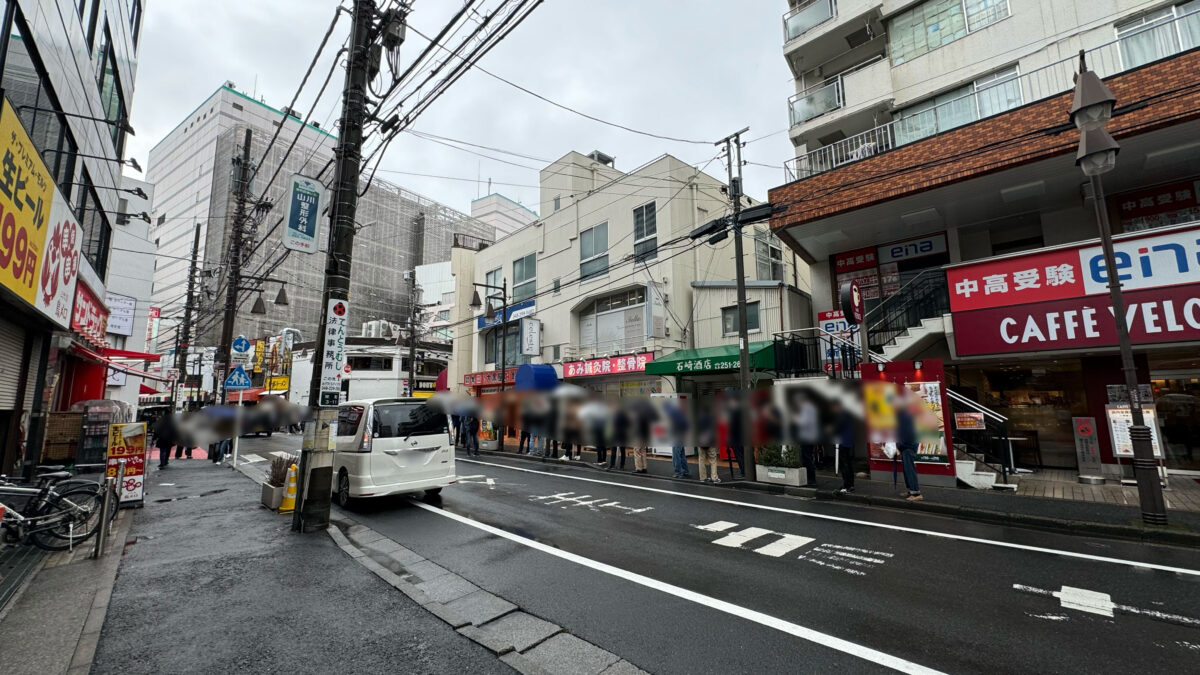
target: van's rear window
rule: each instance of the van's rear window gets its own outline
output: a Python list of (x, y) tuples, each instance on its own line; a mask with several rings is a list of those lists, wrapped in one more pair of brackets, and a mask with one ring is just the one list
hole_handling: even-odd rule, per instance
[(448, 433), (448, 426), (445, 414), (430, 406), (423, 403), (387, 403), (376, 405), (374, 411), (374, 426), (373, 433), (376, 438), (387, 438), (444, 433)]
[(338, 415), (337, 436), (350, 437), (357, 435), (359, 425), (364, 413), (364, 406), (351, 405), (353, 406), (343, 406), (339, 408)]

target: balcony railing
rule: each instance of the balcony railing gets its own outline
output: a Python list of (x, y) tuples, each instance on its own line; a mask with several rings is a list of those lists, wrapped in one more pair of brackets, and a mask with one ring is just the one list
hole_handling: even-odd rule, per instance
[(811, 87), (792, 97), (789, 102), (791, 113), (791, 125), (797, 125), (842, 107), (844, 100), (842, 80), (840, 74), (822, 84)]
[(809, 0), (802, 3), (784, 15), (783, 20), (785, 43), (794, 39), (815, 27), (836, 16), (836, 7), (835, 0)]
[[(1072, 56), (946, 102), (916, 114), (892, 121), (811, 151), (785, 163), (785, 180), (789, 182), (810, 177), (859, 160), (917, 141), (958, 126), (1000, 114), (1015, 107), (1061, 94), (1073, 88), (1078, 56)], [(1152, 36), (1170, 29), (1179, 35), (1200, 35), (1200, 11), (1126, 34), (1118, 39), (1086, 51), (1088, 67), (1104, 78), (1135, 68), (1149, 62), (1144, 44)], [(1154, 58), (1167, 58), (1197, 46), (1196, 40), (1179, 39), (1175, 41), (1156, 40)], [(797, 124), (793, 109), (793, 124)]]

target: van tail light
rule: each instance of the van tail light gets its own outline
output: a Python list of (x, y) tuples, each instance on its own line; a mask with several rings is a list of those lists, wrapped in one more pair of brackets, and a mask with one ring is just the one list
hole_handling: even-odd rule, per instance
[(370, 452), (372, 448), (372, 435), (369, 429), (364, 431), (360, 448), (364, 452)]

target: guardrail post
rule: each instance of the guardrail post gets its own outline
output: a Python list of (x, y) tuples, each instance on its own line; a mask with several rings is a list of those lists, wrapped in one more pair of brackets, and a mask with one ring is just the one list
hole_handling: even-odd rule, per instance
[(102, 499), (101, 524), (97, 536), (93, 551), (92, 558), (97, 559), (101, 557), (104, 553), (107, 539), (107, 522), (112, 505), (112, 497), (116, 483), (115, 478), (106, 476), (103, 483), (104, 494)]

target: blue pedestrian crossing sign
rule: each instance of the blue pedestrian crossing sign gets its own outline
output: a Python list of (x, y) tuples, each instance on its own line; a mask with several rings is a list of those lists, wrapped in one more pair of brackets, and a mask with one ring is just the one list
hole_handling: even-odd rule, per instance
[(251, 388), (252, 384), (251, 380), (241, 365), (237, 365), (230, 373), (224, 382), (224, 388), (228, 391), (237, 391)]

